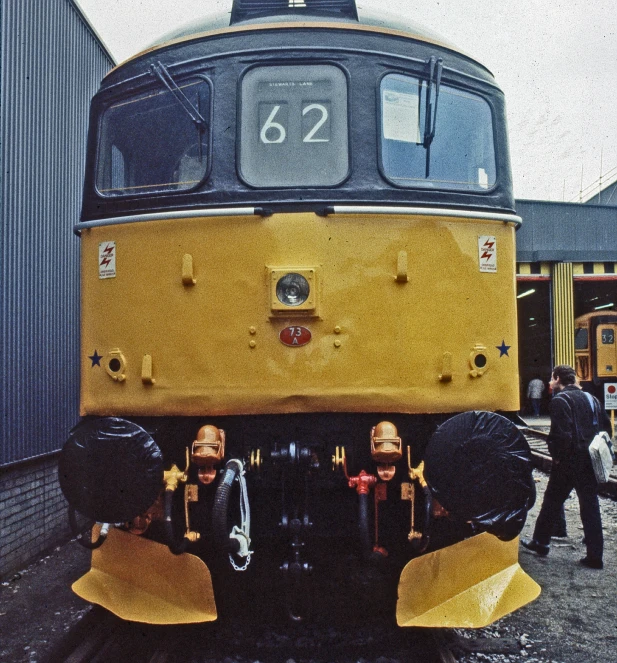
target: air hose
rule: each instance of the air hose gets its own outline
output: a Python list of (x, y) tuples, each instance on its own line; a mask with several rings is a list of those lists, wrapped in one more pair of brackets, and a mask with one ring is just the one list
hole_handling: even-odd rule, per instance
[(428, 532), (430, 526), (432, 507), (432, 494), (428, 485), (424, 484), (422, 488), (424, 496), (423, 519), (420, 530), (422, 533), (422, 538), (412, 541), (412, 545), (417, 553), (423, 553), (428, 546), (430, 539)]
[(164, 530), (166, 542), (171, 552), (175, 555), (179, 555), (185, 552), (188, 542), (184, 535), (179, 542), (174, 533), (173, 529), (172, 514), (173, 497), (175, 491), (171, 490), (165, 490), (164, 505)]
[[(249, 564), (252, 551), (250, 551), (250, 509), (244, 475), (244, 467), (242, 461), (233, 458), (226, 464), (223, 476), (218, 485), (215, 496), (213, 510), (213, 526), (215, 542), (218, 548), (229, 555), (230, 562), (235, 570), (245, 570)], [(237, 480), (240, 485), (240, 514), (241, 522), (239, 527), (235, 525), (229, 531), (229, 503), (233, 484)], [(233, 555), (246, 559), (244, 567), (238, 567), (234, 561)]]
[(371, 531), (369, 519), (369, 503), (370, 493), (360, 493), (358, 496), (359, 502), (358, 500), (359, 509), (358, 513), (360, 537), (361, 543), (362, 554), (365, 559), (369, 559), (372, 554)]
[(107, 523), (102, 524), (97, 540), (92, 541), (92, 529), (97, 522), (91, 519), (87, 519), (86, 523), (81, 528), (77, 522), (77, 512), (73, 507), (69, 506), (68, 512), (69, 524), (73, 536), (82, 547), (91, 550), (98, 548), (103, 544), (106, 539), (111, 525)]

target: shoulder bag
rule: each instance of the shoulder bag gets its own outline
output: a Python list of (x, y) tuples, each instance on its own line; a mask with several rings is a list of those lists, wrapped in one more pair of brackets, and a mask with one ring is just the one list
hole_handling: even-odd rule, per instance
[[(604, 431), (600, 431), (594, 437), (589, 446), (589, 452), (594, 473), (598, 483), (607, 483), (613, 466), (614, 460), (612, 445), (609, 435)], [(599, 427), (599, 422), (596, 401), (590, 394), (584, 392), (592, 408), (594, 419), (594, 426)]]

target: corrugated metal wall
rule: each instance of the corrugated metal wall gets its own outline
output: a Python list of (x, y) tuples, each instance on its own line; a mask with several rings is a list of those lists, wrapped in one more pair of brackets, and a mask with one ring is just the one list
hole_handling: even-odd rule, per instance
[(113, 63), (70, 0), (1, 0), (0, 125), (1, 148), (0, 255), (0, 465), (47, 453), (61, 447), (69, 429), (78, 419), (78, 379), (79, 303), (78, 240), (71, 231), (79, 216), (82, 188), (89, 101)]
[(523, 224), (517, 232), (517, 261), (522, 262), (559, 261), (582, 262), (617, 262), (617, 236), (614, 231), (617, 224), (617, 207), (543, 201), (516, 200), (516, 210), (523, 220)]

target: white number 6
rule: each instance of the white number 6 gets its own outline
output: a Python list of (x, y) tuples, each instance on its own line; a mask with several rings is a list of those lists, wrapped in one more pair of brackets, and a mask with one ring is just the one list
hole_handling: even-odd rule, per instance
[[(272, 121), (280, 109), (280, 105), (276, 105), (273, 109), (260, 132), (260, 138), (263, 143), (266, 144), (282, 143), (286, 137), (286, 131), (282, 124)], [(278, 131), (278, 137), (273, 140), (268, 139), (267, 132), (271, 129)]]

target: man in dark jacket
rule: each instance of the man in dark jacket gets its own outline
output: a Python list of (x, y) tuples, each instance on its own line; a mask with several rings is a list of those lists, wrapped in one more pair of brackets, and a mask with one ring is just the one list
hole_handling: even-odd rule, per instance
[(549, 480), (532, 540), (521, 539), (522, 545), (542, 556), (549, 555), (551, 532), (566, 499), (574, 488), (578, 495), (585, 539), (588, 555), (579, 561), (585, 566), (596, 569), (603, 569), (603, 539), (601, 517), (598, 498), (598, 486), (591, 463), (588, 447), (596, 433), (603, 429), (612, 436), (610, 420), (597, 399), (583, 392), (577, 382), (575, 371), (570, 365), (559, 365), (554, 368), (550, 385), (554, 394), (550, 404), (551, 426), (548, 443), (553, 462)]

